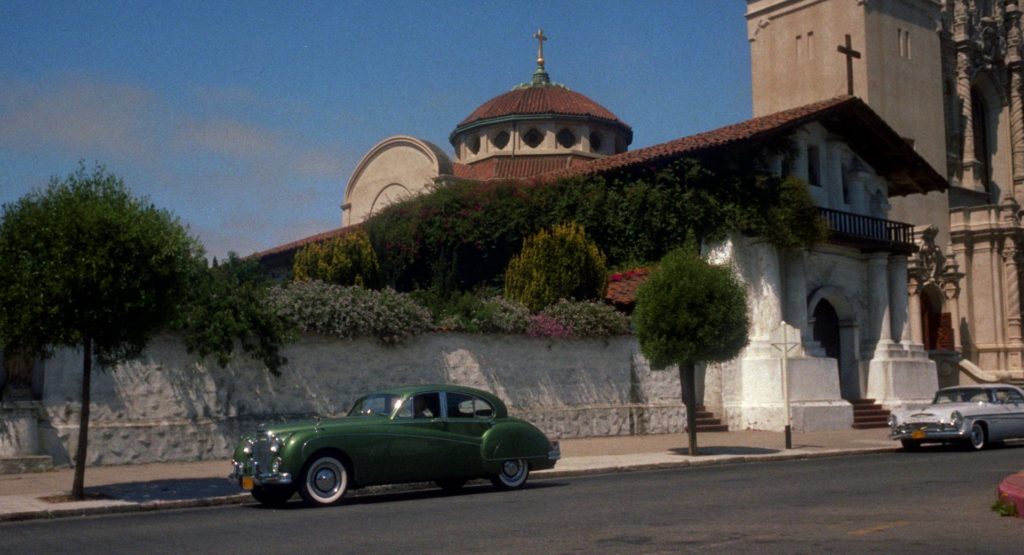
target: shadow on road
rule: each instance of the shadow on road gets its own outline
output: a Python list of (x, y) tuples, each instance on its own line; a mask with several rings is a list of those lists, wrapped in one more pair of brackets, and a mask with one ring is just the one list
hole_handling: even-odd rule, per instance
[[(701, 455), (757, 455), (777, 453), (781, 450), (775, 449), (738, 446), (699, 446), (698, 450)], [(672, 448), (670, 451), (676, 454), (685, 455), (689, 454), (688, 448)]]
[(140, 503), (155, 501), (161, 501), (195, 499), (226, 496), (242, 493), (241, 489), (236, 485), (223, 478), (205, 478), (201, 479), (177, 479), (122, 483), (86, 488), (87, 493), (100, 494), (115, 499)]
[[(403, 491), (378, 493), (357, 491), (352, 495), (348, 495), (334, 506), (341, 507), (351, 505), (367, 505), (449, 497), (457, 497), (492, 494), (498, 496), (515, 495), (521, 491), (536, 490), (555, 487), (562, 487), (569, 484), (555, 481), (545, 481), (538, 483), (530, 483), (524, 486), (522, 490), (510, 491), (500, 491), (483, 482), (476, 484), (470, 484), (455, 492), (446, 492), (440, 489), (419, 489), (412, 491)], [(292, 510), (315, 509), (304, 504), (299, 496), (295, 494), (285, 506), (277, 508), (268, 507), (255, 503), (247, 507), (255, 510)]]

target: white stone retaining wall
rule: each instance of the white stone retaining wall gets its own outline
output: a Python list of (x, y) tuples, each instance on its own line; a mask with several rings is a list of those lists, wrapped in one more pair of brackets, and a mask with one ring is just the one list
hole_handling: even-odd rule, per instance
[[(165, 335), (154, 340), (141, 359), (93, 372), (89, 465), (220, 458), (228, 456), (239, 436), (261, 422), (319, 414), (326, 416), (342, 415), (357, 397), (373, 390), (402, 384), (455, 383), (490, 390), (505, 400), (514, 415), (525, 417), (554, 438), (681, 432), (685, 417), (676, 370), (652, 371), (631, 336), (602, 339), (545, 339), (520, 336), (443, 333), (420, 336), (396, 347), (384, 347), (372, 339), (340, 340), (307, 336), (283, 351), (289, 362), (278, 377), (271, 376), (260, 364), (243, 355), (225, 369), (187, 354), (179, 339)], [(56, 465), (67, 464), (75, 453), (80, 405), (81, 353), (65, 349), (46, 361), (39, 449), (53, 458)]]

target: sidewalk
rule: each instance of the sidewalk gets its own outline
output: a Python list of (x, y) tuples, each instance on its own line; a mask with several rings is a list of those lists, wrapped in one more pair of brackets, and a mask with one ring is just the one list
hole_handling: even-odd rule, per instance
[[(95, 499), (78, 502), (53, 502), (45, 499), (67, 495), (72, 484), (73, 472), (70, 468), (39, 473), (0, 475), (0, 521), (21, 520), (113, 512), (125, 512), (252, 502), (251, 496), (225, 478), (231, 470), (229, 460), (177, 462), (86, 468), (86, 493)], [(875, 429), (793, 434), (793, 449), (785, 450), (783, 433), (746, 431), (699, 434), (700, 457), (687, 456), (687, 437), (682, 434), (569, 439), (561, 441), (562, 458), (554, 470), (534, 472), (532, 480), (622, 471), (773, 460), (799, 459), (896, 450), (898, 444), (888, 439), (888, 429)], [(352, 496), (379, 493), (380, 487), (350, 492)]]

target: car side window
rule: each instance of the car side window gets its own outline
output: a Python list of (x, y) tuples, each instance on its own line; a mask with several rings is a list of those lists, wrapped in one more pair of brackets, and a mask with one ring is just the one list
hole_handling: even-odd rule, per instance
[(446, 392), (447, 406), (447, 416), (454, 419), (461, 418), (490, 418), (493, 414), (493, 409), (490, 404), (478, 398), (466, 394)]
[(996, 391), (996, 397), (998, 402), (1007, 404), (1018, 403), (1024, 403), (1024, 397), (1019, 392), (1012, 390), (1005, 390), (1001, 389)]
[(431, 392), (417, 395), (405, 401), (400, 408), (396, 416), (400, 418), (428, 419), (440, 417), (441, 413), (440, 406), (440, 395), (436, 392)]

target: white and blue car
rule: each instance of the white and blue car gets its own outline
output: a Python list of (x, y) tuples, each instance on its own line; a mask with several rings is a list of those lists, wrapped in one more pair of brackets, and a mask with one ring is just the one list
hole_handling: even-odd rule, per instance
[(922, 408), (907, 408), (895, 410), (889, 418), (892, 439), (899, 440), (905, 450), (914, 450), (924, 443), (960, 443), (974, 450), (984, 449), (987, 445), (1009, 439), (1024, 438), (1024, 389), (1006, 384), (985, 384), (949, 387), (938, 390), (932, 404)]

